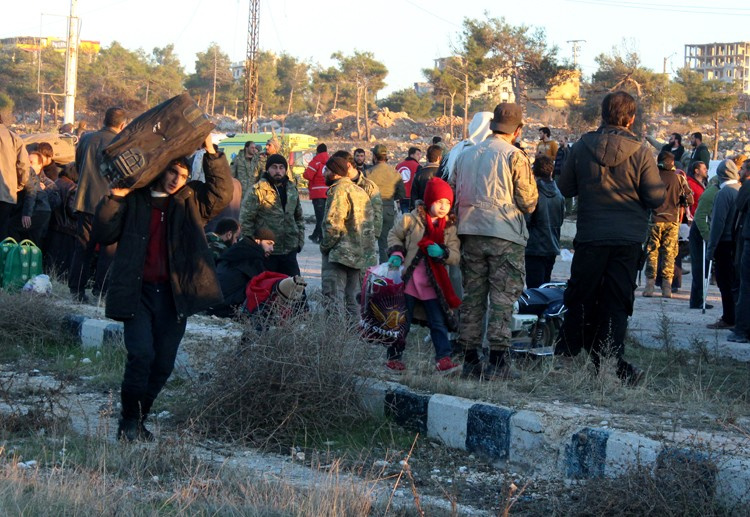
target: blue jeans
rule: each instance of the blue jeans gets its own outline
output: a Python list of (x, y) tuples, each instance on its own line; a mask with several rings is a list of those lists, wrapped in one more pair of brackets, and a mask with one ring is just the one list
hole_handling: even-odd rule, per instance
[(407, 313), (407, 326), (406, 331), (407, 337), (411, 326), (415, 306), (418, 300), (422, 305), (426, 313), (431, 337), (435, 350), (435, 357), (436, 361), (451, 355), (452, 348), (450, 342), (448, 334), (448, 330), (442, 309), (437, 299), (425, 300), (420, 300), (406, 293), (405, 298)]
[(178, 348), (186, 328), (186, 319), (179, 320), (170, 284), (152, 284), (144, 283), (139, 303), (134, 318), (124, 321), (124, 341), (127, 351), (127, 361), (121, 390), (122, 406), (122, 416), (126, 419), (137, 419), (142, 414), (147, 414), (152, 404), (166, 383), (173, 370)]

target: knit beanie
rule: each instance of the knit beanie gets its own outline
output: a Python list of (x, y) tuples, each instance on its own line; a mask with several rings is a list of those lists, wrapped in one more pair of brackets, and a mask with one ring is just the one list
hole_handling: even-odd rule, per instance
[(288, 277), (280, 281), (276, 285), (276, 291), (285, 299), (291, 301), (299, 300), (302, 296), (305, 288), (307, 284), (302, 277), (297, 275), (293, 277)]
[(719, 164), (717, 168), (716, 174), (719, 179), (720, 183), (731, 180), (739, 180), (739, 171), (737, 166), (734, 161), (730, 159), (726, 159)]
[(273, 231), (267, 227), (257, 228), (253, 236), (254, 239), (259, 240), (275, 241), (276, 237)]
[(326, 164), (326, 168), (330, 170), (335, 174), (339, 176), (346, 177), (348, 176), (348, 162), (345, 158), (339, 157), (330, 157)]
[(447, 182), (437, 177), (433, 177), (427, 183), (424, 194), (424, 202), (428, 211), (434, 202), (441, 199), (448, 199), (452, 207), (454, 200), (454, 195), (453, 191)]
[(286, 159), (282, 155), (278, 154), (274, 154), (269, 156), (268, 156), (265, 167), (266, 173), (272, 165), (277, 164), (283, 164), (284, 168), (288, 170), (288, 164)]

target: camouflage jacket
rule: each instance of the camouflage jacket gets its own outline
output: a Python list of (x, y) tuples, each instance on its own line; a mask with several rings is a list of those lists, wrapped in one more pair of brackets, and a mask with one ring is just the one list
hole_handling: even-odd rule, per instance
[(364, 190), (367, 194), (372, 204), (373, 212), (373, 223), (374, 233), (377, 237), (381, 233), (383, 221), (383, 204), (381, 195), (379, 189), (376, 184), (364, 176), (361, 172), (355, 184)]
[(232, 176), (240, 181), (243, 194), (244, 194), (250, 191), (252, 187), (260, 178), (258, 174), (259, 158), (258, 154), (254, 155), (251, 159), (246, 158), (243, 150), (235, 158), (231, 165)]
[(221, 255), (228, 247), (220, 237), (216, 233), (210, 232), (206, 234), (208, 246), (212, 253), (214, 260), (214, 264), (218, 260)]
[(373, 213), (372, 204), (366, 192), (347, 178), (342, 178), (329, 188), (326, 203), (322, 228), (322, 239), (320, 245), (320, 249), (323, 254), (328, 254), (328, 260), (355, 269), (364, 269), (369, 256), (374, 258), (375, 237), (373, 231)]
[(367, 178), (378, 186), (382, 199), (386, 201), (398, 200), (406, 198), (405, 187), (400, 173), (396, 169), (384, 162), (375, 165), (367, 174)]
[(279, 188), (286, 188), (287, 198), (286, 204), (283, 208), (277, 188), (265, 178), (264, 178), (253, 186), (244, 203), (241, 225), (244, 236), (251, 239), (258, 228), (267, 228), (273, 231), (276, 237), (273, 255), (281, 255), (301, 251), (304, 244), (304, 220), (298, 190), (293, 183), (287, 181)]

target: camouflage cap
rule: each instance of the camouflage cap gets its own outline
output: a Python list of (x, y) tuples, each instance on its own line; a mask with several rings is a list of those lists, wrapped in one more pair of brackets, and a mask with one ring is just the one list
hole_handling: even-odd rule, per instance
[(385, 145), (381, 144), (376, 144), (371, 150), (374, 156), (378, 157), (387, 156), (387, 149)]

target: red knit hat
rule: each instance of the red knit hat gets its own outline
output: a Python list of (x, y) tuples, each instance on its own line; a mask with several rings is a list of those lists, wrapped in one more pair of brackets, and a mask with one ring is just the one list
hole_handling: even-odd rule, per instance
[(433, 177), (427, 183), (424, 194), (424, 201), (425, 205), (428, 210), (435, 201), (442, 199), (448, 199), (452, 207), (454, 200), (454, 195), (453, 191), (447, 182), (437, 177)]

